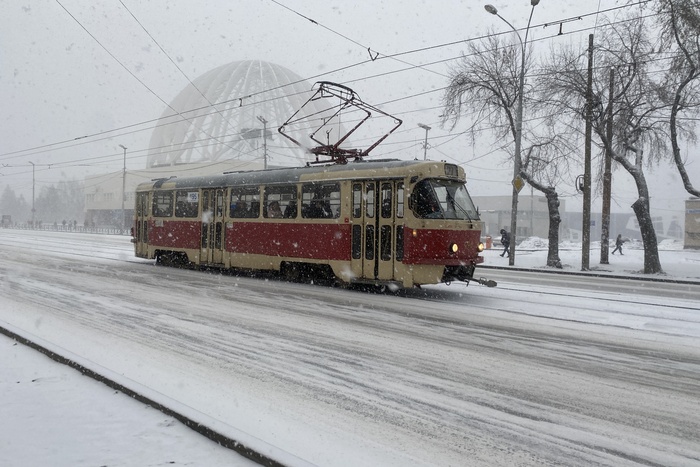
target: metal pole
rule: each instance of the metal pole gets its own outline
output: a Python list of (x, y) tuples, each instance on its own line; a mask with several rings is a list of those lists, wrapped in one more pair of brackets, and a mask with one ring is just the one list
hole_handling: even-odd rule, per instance
[(33, 162), (29, 162), (32, 166), (32, 220), (32, 229), (36, 228), (35, 227), (35, 165)]
[(431, 128), (430, 126), (420, 123), (418, 125), (419, 127), (424, 129), (425, 131), (424, 152), (424, 161), (427, 160), (427, 149), (428, 133)]
[(532, 186), (531, 185), (530, 200), (530, 236), (534, 236), (534, 205), (533, 201), (534, 197), (534, 190)]
[(126, 154), (127, 148), (120, 144), (119, 146), (124, 149), (123, 166), (122, 186), (121, 203), (121, 225), (120, 230), (124, 230), (126, 222), (125, 219), (125, 188), (126, 166)]
[(261, 116), (258, 116), (257, 119), (261, 122), (263, 123), (263, 144), (264, 154), (263, 152), (264, 160), (264, 169), (267, 169), (267, 156), (266, 135), (266, 126), (268, 122), (268, 121)]
[(588, 271), (590, 268), (590, 234), (591, 212), (591, 159), (592, 145), (591, 141), (592, 137), (592, 90), (593, 68), (593, 34), (589, 34), (588, 64), (588, 80), (586, 96), (585, 148), (584, 178), (582, 232), (582, 271)]
[(534, 8), (539, 2), (539, 0), (531, 0), (532, 7), (525, 33), (525, 40), (523, 40), (515, 27), (498, 13), (497, 9), (492, 5), (485, 5), (486, 11), (497, 16), (507, 24), (516, 34), (521, 44), (521, 66), (519, 78), (519, 87), (518, 104), (516, 109), (515, 134), (514, 171), (512, 185), (513, 183), (511, 214), (511, 240), (509, 252), (509, 265), (513, 266), (515, 261), (518, 203), (518, 197), (519, 189), (523, 186), (517, 182), (521, 169), (521, 153), (522, 131), (523, 107), (523, 101), (525, 70), (526, 50), (527, 40), (532, 17), (534, 12)]

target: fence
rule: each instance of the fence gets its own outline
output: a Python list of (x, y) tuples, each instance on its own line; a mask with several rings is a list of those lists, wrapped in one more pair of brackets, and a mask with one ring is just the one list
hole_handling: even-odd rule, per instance
[(2, 225), (2, 228), (21, 230), (29, 230), (52, 231), (78, 233), (107, 234), (105, 235), (130, 235), (130, 229), (121, 229), (110, 226), (106, 226), (102, 227), (98, 226), (94, 227), (86, 227), (81, 225), (67, 224), (65, 226), (61, 224), (41, 224), (34, 226), (25, 222), (24, 224)]

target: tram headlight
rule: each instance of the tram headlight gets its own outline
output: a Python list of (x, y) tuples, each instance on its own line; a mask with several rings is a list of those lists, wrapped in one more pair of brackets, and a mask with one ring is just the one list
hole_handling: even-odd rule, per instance
[(478, 248), (478, 252), (483, 252), (485, 248), (484, 243), (480, 242), (478, 245), (477, 250)]
[(449, 251), (454, 254), (455, 253), (457, 253), (459, 249), (458, 245), (455, 243), (451, 243), (449, 247)]

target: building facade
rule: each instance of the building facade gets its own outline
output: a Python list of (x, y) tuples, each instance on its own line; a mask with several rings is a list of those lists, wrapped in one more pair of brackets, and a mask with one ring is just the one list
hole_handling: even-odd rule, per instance
[(685, 201), (685, 220), (684, 243), (684, 248), (689, 249), (700, 249), (700, 198), (692, 198)]

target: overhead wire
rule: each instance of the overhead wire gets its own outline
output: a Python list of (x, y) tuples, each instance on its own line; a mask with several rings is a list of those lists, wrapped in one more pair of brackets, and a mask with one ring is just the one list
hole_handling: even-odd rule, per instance
[[(92, 140), (83, 142), (82, 140), (91, 137), (89, 136), (84, 136), (82, 137), (76, 138), (46, 145), (39, 146), (25, 150), (15, 151), (11, 153), (0, 154), (0, 157), (22, 153), (33, 150), (42, 149), (61, 144), (74, 143), (67, 147), (71, 147), (74, 145), (91, 143), (97, 140)], [(163, 102), (165, 102), (147, 86), (126, 67), (108, 50), (104, 46), (62, 5), (59, 0), (56, 0), (61, 6), (100, 46), (131, 75), (140, 82), (151, 92)], [(389, 58), (401, 55), (409, 54), (440, 47), (473, 41), (485, 37), (484, 35), (479, 37), (431, 46), (418, 49), (414, 49), (410, 51), (406, 51), (391, 55), (382, 55), (381, 58)], [(231, 99), (215, 104), (209, 102), (210, 106), (204, 106), (197, 109), (192, 109), (181, 112), (176, 111), (166, 103), (168, 107), (177, 113), (164, 118), (169, 118), (179, 116), (184, 118), (181, 114), (208, 108), (206, 107), (225, 104), (237, 101), (241, 102), (245, 98), (250, 96), (244, 96)], [(364, 78), (365, 79), (370, 79), (374, 77), (385, 76), (389, 74), (412, 70), (419, 68), (424, 69), (425, 66), (432, 65), (443, 62), (456, 59), (458, 58), (452, 58), (437, 61), (422, 65), (412, 65), (408, 68), (379, 74)], [(162, 120), (163, 118), (153, 119), (107, 131), (97, 133), (93, 136), (103, 135), (130, 128), (137, 126), (150, 124)], [(384, 102), (377, 105), (385, 105), (413, 98), (445, 89), (445, 87), (439, 89), (426, 91)], [(314, 76), (314, 78), (331, 74), (368, 63), (368, 60), (364, 61), (340, 68), (332, 71)], [(152, 128), (139, 129), (122, 134), (129, 134), (137, 132), (152, 129)], [(343, 37), (358, 45), (363, 45), (348, 38), (343, 35), (331, 30), (333, 33), (338, 34)], [(152, 37), (148, 32), (135, 17), (132, 13), (132, 16), (142, 27), (147, 34)], [(265, 90), (258, 93), (251, 94), (251, 96), (271, 91), (269, 90)], [(610, 11), (622, 8), (623, 7), (615, 7), (604, 11)], [(644, 1), (640, 1), (632, 5), (647, 3), (648, 0)], [(273, 2), (288, 9), (287, 7), (276, 1)], [(160, 44), (152, 38), (157, 45), (164, 51)], [(177, 66), (167, 53), (164, 52), (173, 63)], [(288, 85), (284, 85), (271, 89), (278, 89)], [(163, 123), (163, 125), (173, 124), (173, 122)], [(547, 23), (541, 26), (545, 27), (548, 24), (556, 24), (554, 23)], [(187, 76), (183, 73), (190, 83), (192, 83)], [(273, 99), (284, 98), (282, 97), (277, 97)], [(131, 14), (131, 13), (127, 7), (127, 11)], [(352, 80), (348, 82), (353, 82), (357, 80)], [(304, 81), (308, 81), (307, 77)], [(216, 107), (214, 111), (218, 111)], [(25, 156), (28, 154), (23, 154), (21, 155)], [(110, 138), (115, 136), (113, 134)]]
[[(0, 154), (0, 157), (11, 155), (34, 150), (41, 149), (82, 140), (134, 127), (134, 126), (151, 124), (162, 119), (162, 117), (157, 119), (151, 119), (137, 123), (113, 129), (68, 139), (57, 142), (15, 151)], [(298, 81), (278, 86), (245, 96), (241, 96), (217, 103), (217, 105), (239, 102), (254, 96), (303, 82), (319, 78), (323, 76), (330, 75), (352, 68), (366, 64), (372, 60), (366, 60), (338, 68), (329, 72), (322, 73), (308, 77)], [(58, 0), (56, 0), (59, 4), (85, 31), (89, 35), (118, 63), (132, 76), (160, 100), (165, 102), (137, 77), (124, 65), (91, 34)], [(479, 36), (471, 39), (449, 42), (427, 47), (420, 48), (393, 54), (393, 56), (397, 56), (415, 53), (419, 52), (483, 39), (488, 36)], [(175, 113), (165, 118), (170, 118), (189, 113), (206, 109), (211, 106), (201, 106), (199, 107), (178, 112), (171, 108)], [(458, 57), (444, 60), (440, 60), (424, 65), (425, 66), (431, 65), (458, 58)], [(394, 71), (399, 72), (413, 70), (418, 67), (411, 64), (410, 68)], [(376, 75), (377, 76), (384, 76), (393, 72)], [(87, 145), (90, 141), (80, 142)], [(507, 32), (497, 34), (507, 34)], [(391, 57), (388, 55), (382, 57)], [(538, 27), (536, 24), (533, 28)]]
[[(194, 123), (179, 112), (179, 111), (175, 109), (166, 101), (162, 98), (142, 80), (137, 76), (120, 60), (89, 31), (59, 0), (55, 0), (59, 5), (94, 41), (131, 76), (168, 108), (185, 120), (192, 124)], [(141, 24), (127, 8), (127, 10), (137, 22), (140, 26)], [(146, 32), (154, 41), (160, 48), (160, 45), (150, 35), (147, 30)], [(207, 135), (209, 136), (216, 139), (213, 135)], [(120, 1), (120, 2), (126, 9), (126, 6)]]
[[(118, 131), (152, 123), (162, 121), (163, 117), (157, 119), (153, 119), (117, 128), (54, 143), (47, 144), (26, 149), (0, 154), (0, 157), (11, 155), (20, 154), (23, 156), (38, 154), (47, 151), (40, 151), (57, 145), (66, 144), (62, 149), (91, 143), (98, 141), (131, 134), (142, 131), (148, 131), (161, 126), (168, 125), (180, 122), (166, 122), (153, 126), (123, 133), (116, 134), (106, 137), (98, 139), (92, 139), (88, 141), (82, 141), (85, 139), (108, 134)], [(373, 75), (348, 81), (347, 83), (379, 77), (411, 70), (416, 69), (413, 67)], [(378, 105), (384, 105), (399, 101), (408, 99), (436, 91), (432, 90), (421, 93), (414, 94), (390, 101), (386, 101)], [(466, 57), (463, 55), (439, 60), (430, 63), (430, 65), (458, 59)], [(205, 106), (181, 112), (184, 114), (191, 112), (195, 112), (206, 108), (209, 106)], [(664, 58), (660, 58), (656, 60), (672, 60), (673, 56)], [(584, 31), (587, 29), (583, 29), (564, 34), (571, 34)], [(541, 41), (550, 39), (552, 37), (547, 37), (534, 40)], [(285, 97), (276, 97), (266, 101), (278, 100)], [(177, 113), (164, 118), (173, 118), (178, 116)], [(239, 98), (236, 98), (225, 102), (235, 101)], [(33, 152), (27, 154), (28, 151), (37, 151)], [(9, 158), (5, 157), (2, 160), (6, 160)], [(269, 92), (268, 89), (262, 92)], [(210, 113), (203, 116), (212, 115)], [(443, 87), (439, 89), (444, 89), (447, 87)]]

